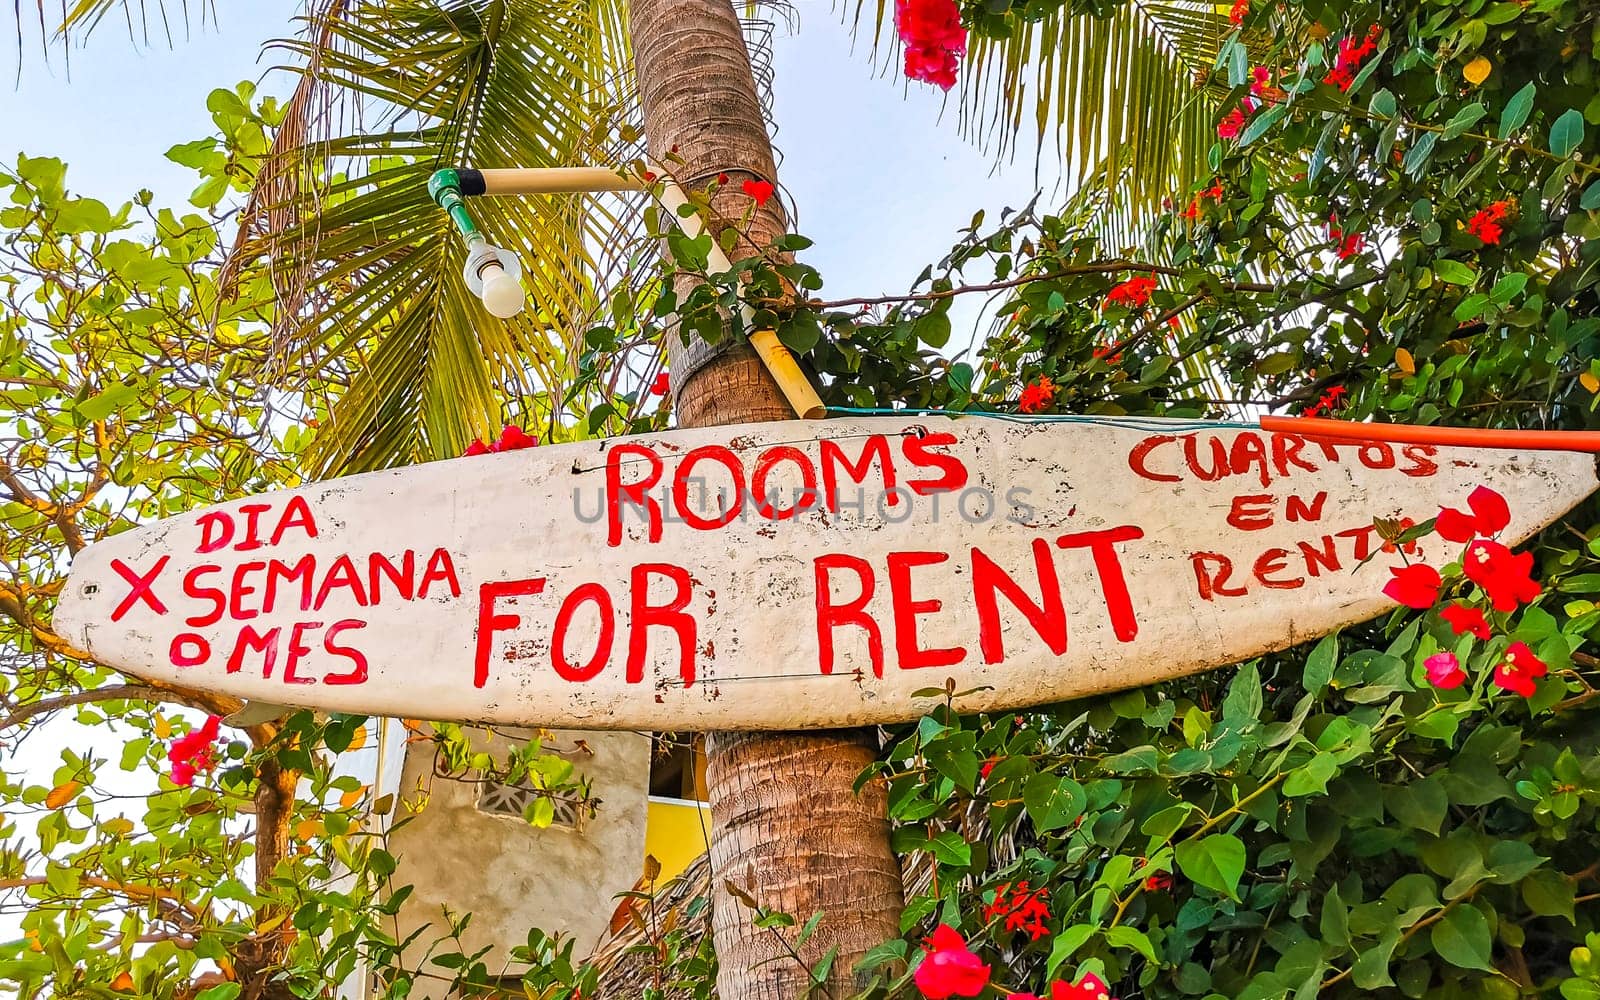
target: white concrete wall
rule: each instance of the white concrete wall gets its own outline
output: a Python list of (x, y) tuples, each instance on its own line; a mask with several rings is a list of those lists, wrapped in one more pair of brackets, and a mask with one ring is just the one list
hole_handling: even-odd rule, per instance
[[(433, 776), (432, 744), (415, 743), (406, 750), (395, 822), (408, 816), (405, 803), (426, 799), (424, 808), (390, 835), (398, 863), (393, 883), (415, 887), (398, 918), (401, 941), (423, 924), (430, 924), (406, 955), (406, 965), (413, 966), (429, 944), (448, 929), (441, 908), (474, 915), (463, 939), (467, 955), (488, 944), (494, 947), (483, 959), (492, 974), (519, 974), (524, 967), (508, 963), (510, 948), (525, 943), (529, 927), (563, 933), (577, 940), (576, 955), (584, 955), (601, 936), (616, 905), (613, 895), (632, 888), (643, 866), (651, 740), (646, 736), (625, 732), (553, 731), (545, 746), (573, 759), (577, 772), (591, 779), (598, 808), (579, 831), (560, 828), (535, 829), (519, 818), (479, 811), (477, 785)], [(475, 747), (502, 757), (518, 730), (472, 731)], [(443, 999), (442, 982), (429, 991), (428, 980), (419, 980), (412, 997)], [(589, 751), (574, 749), (580, 739)]]

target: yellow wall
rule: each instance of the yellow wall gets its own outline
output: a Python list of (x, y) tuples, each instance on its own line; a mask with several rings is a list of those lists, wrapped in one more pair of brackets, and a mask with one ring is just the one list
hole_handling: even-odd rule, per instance
[(651, 796), (648, 803), (645, 849), (647, 855), (655, 857), (662, 867), (661, 880), (665, 880), (678, 874), (707, 849), (710, 824), (709, 806), (703, 803)]

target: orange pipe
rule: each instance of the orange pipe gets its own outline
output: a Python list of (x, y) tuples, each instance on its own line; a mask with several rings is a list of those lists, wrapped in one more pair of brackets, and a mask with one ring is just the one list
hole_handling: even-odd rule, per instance
[(1262, 430), (1334, 439), (1435, 445), (1439, 446), (1564, 451), (1600, 453), (1600, 431), (1550, 431), (1464, 427), (1447, 427), (1346, 421), (1304, 417), (1264, 416), (1259, 421)]

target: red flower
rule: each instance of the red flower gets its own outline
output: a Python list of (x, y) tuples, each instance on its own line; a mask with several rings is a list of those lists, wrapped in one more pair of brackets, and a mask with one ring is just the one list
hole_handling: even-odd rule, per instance
[(1099, 977), (1092, 973), (1086, 973), (1075, 985), (1059, 981), (1052, 984), (1051, 991), (1051, 1000), (1110, 1000), (1107, 984)]
[(1441, 618), (1450, 624), (1454, 634), (1459, 635), (1469, 632), (1482, 641), (1491, 638), (1491, 631), (1481, 609), (1456, 602), (1441, 610)]
[(654, 379), (650, 387), (650, 392), (655, 395), (665, 396), (670, 390), (669, 375), (667, 372), (661, 372)]
[(1048, 377), (1042, 376), (1037, 380), (1023, 388), (1019, 400), (1019, 410), (1024, 413), (1038, 413), (1052, 403), (1057, 388)]
[(1338, 240), (1335, 250), (1337, 257), (1341, 260), (1347, 260), (1360, 254), (1364, 251), (1366, 243), (1365, 234), (1357, 233), (1351, 233)]
[(1280, 101), (1286, 96), (1284, 91), (1272, 84), (1272, 72), (1266, 66), (1257, 66), (1252, 69), (1250, 90), (1251, 94), (1268, 102)]
[(1449, 541), (1461, 543), (1469, 542), (1476, 536), (1494, 537), (1510, 523), (1509, 506), (1501, 494), (1485, 486), (1479, 486), (1469, 495), (1468, 502), (1471, 514), (1452, 508), (1442, 508), (1435, 524), (1435, 529), (1439, 535)]
[(642, 172), (642, 179), (647, 183), (652, 183), (656, 180), (658, 175), (654, 171), (646, 170)]
[(1147, 304), (1151, 294), (1158, 284), (1157, 279), (1147, 276), (1139, 276), (1127, 280), (1111, 288), (1105, 298), (1103, 306), (1122, 305), (1132, 308), (1141, 308)]
[(1094, 347), (1092, 354), (1093, 359), (1098, 360), (1103, 360), (1109, 365), (1115, 365), (1120, 363), (1122, 359), (1122, 353), (1119, 351), (1112, 353), (1111, 345)]
[(1525, 697), (1531, 697), (1535, 690), (1534, 680), (1548, 673), (1547, 665), (1537, 657), (1525, 643), (1513, 642), (1508, 648), (1500, 664), (1494, 669), (1493, 680), (1497, 686)]
[(1248, 113), (1241, 107), (1236, 107), (1219, 123), (1216, 130), (1219, 137), (1225, 139), (1234, 139), (1243, 131), (1248, 119)]
[(1436, 654), (1425, 659), (1424, 664), (1427, 677), (1430, 683), (1439, 688), (1447, 690), (1459, 687), (1466, 681), (1467, 675), (1462, 669), (1454, 653), (1446, 651)]
[(1504, 229), (1499, 223), (1507, 217), (1511, 202), (1502, 200), (1491, 203), (1488, 207), (1478, 210), (1466, 223), (1466, 230), (1486, 244), (1498, 245)]
[(1497, 611), (1508, 612), (1539, 596), (1543, 589), (1531, 576), (1533, 557), (1531, 553), (1513, 554), (1506, 546), (1491, 540), (1479, 539), (1469, 545), (1463, 558), (1463, 569), (1468, 579), (1482, 588)]
[(1378, 38), (1382, 35), (1382, 29), (1375, 25), (1368, 29), (1362, 42), (1358, 45), (1352, 36), (1340, 40), (1334, 66), (1324, 78), (1324, 82), (1337, 85), (1342, 91), (1348, 92), (1354, 84), (1355, 77), (1365, 59), (1376, 51)]
[[(1385, 541), (1381, 547), (1381, 552), (1392, 553), (1403, 549), (1408, 554), (1415, 553), (1418, 547), (1418, 542), (1414, 539), (1397, 545), (1395, 541)], [(1401, 533), (1409, 530), (1415, 526), (1414, 520), (1404, 516), (1397, 524)], [(1329, 400), (1324, 396), (1322, 401), (1325, 405)]]
[(758, 206), (763, 205), (771, 198), (774, 192), (774, 186), (767, 180), (745, 180), (742, 185), (742, 190), (754, 200)]
[(1144, 883), (1144, 890), (1149, 891), (1162, 891), (1170, 889), (1173, 884), (1173, 879), (1170, 873), (1157, 873), (1147, 877)]
[(463, 453), (463, 457), (468, 457), (490, 453), (490, 447), (480, 440), (475, 439), (466, 449)]
[(213, 745), (218, 735), (222, 717), (210, 715), (201, 727), (174, 741), (168, 751), (168, 759), (171, 766), (171, 781), (180, 786), (190, 786), (197, 772), (210, 772), (215, 766), (216, 762), (212, 755)]
[(1248, 14), (1250, 10), (1250, 5), (1249, 0), (1235, 0), (1230, 10), (1229, 19), (1234, 25), (1240, 25)]
[(506, 425), (499, 437), (492, 447), (493, 452), (501, 452), (530, 448), (538, 445), (538, 440), (514, 425)]
[(1051, 916), (1047, 905), (1048, 891), (1042, 888), (1033, 891), (1026, 880), (1014, 883), (1004, 883), (996, 890), (993, 902), (985, 906), (982, 911), (984, 921), (992, 921), (1004, 917), (1003, 929), (1009, 932), (1022, 931), (1028, 934), (1031, 940), (1036, 941), (1050, 934), (1046, 922)]
[(1416, 609), (1430, 608), (1437, 602), (1442, 579), (1436, 570), (1424, 564), (1419, 563), (1397, 568), (1391, 567), (1393, 578), (1384, 587), (1382, 593), (1398, 603)]
[(967, 30), (960, 22), (960, 9), (954, 0), (896, 0), (896, 25), (905, 48), (904, 71), (907, 78), (932, 83), (947, 90), (954, 85), (960, 56), (966, 52)]
[[(1107, 992), (1108, 988), (1104, 982), (1092, 973), (1088, 973), (1076, 984), (1070, 984), (1064, 981), (1056, 981), (1051, 984), (1050, 1000), (1111, 1000)], [(1037, 995), (1023, 993), (1010, 993), (1007, 1000), (1042, 1000)]]
[(945, 1000), (951, 996), (976, 997), (981, 993), (989, 981), (991, 970), (969, 949), (960, 934), (948, 925), (940, 924), (924, 946), (929, 952), (916, 969), (914, 980), (920, 992), (929, 1000)]
[(718, 174), (717, 183), (720, 185), (726, 185), (729, 181), (729, 176), (726, 172)]
[(1000, 759), (992, 757), (986, 760), (980, 769), (980, 776), (986, 780)]

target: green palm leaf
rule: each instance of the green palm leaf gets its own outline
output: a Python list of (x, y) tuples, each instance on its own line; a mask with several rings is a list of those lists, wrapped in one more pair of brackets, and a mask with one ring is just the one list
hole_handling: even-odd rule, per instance
[(466, 289), (460, 273), (465, 250), (425, 190), (430, 172), (443, 165), (543, 167), (609, 160), (615, 151), (603, 147), (622, 104), (619, 68), (628, 64), (623, 6), (612, 0), (386, 0), (350, 5), (334, 0), (298, 39), (281, 42), (303, 67), (301, 84), (245, 219), (233, 267), (270, 259), (281, 302), (275, 339), (287, 374), (344, 369), (350, 381), (316, 438), (309, 461), (322, 474), (357, 471), (453, 455), (503, 417), (501, 399), (517, 398), (523, 421), (555, 423), (579, 331), (599, 304), (597, 277), (615, 257), (603, 251), (625, 227), (618, 202), (574, 197), (481, 200), (473, 211), (489, 240), (514, 251), (524, 263), (533, 305), (513, 322), (493, 319)]

